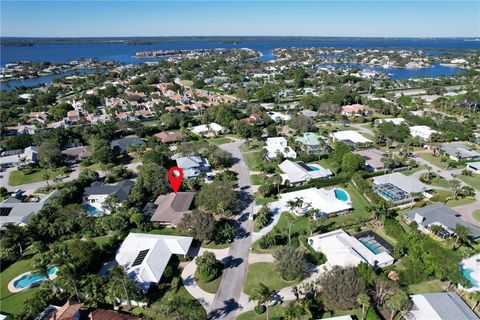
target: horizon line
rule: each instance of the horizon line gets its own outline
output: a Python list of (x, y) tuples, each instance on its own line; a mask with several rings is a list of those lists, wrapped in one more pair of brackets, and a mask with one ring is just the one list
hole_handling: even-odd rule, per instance
[(132, 35), (118, 36), (120, 35), (112, 36), (52, 36), (30, 36), (10, 35), (6, 36), (0, 35), (0, 38), (18, 38), (41, 39), (55, 38), (56, 39), (80, 39), (91, 38), (95, 39), (110, 38), (183, 38), (191, 38), (202, 37), (209, 38), (207, 37), (218, 38), (222, 37), (225, 38), (252, 38), (256, 37), (271, 38), (277, 37), (286, 38), (348, 38), (375, 39), (446, 39), (471, 39), (480, 38), (480, 34), (477, 36), (360, 36), (344, 35), (346, 36), (338, 35), (320, 35), (316, 36), (306, 35)]

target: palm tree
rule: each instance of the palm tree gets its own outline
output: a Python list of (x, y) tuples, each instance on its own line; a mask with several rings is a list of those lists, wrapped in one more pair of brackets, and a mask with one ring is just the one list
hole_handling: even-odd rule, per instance
[(77, 283), (79, 276), (80, 273), (78, 269), (73, 263), (65, 262), (60, 267), (58, 271), (59, 276), (62, 281), (64, 288), (69, 285), (72, 285), (74, 289), (76, 297), (78, 302), (81, 302), (80, 295), (78, 288)]
[(445, 233), (445, 229), (440, 225), (437, 225), (435, 224), (430, 226), (430, 231), (437, 236), (440, 237), (439, 235)]
[(269, 319), (269, 304), (272, 300), (273, 295), (275, 291), (268, 288), (267, 286), (260, 282), (255, 288), (251, 295), (249, 297), (249, 301), (255, 301), (257, 302), (257, 306), (259, 307), (264, 304), (266, 305), (266, 312), (267, 320)]
[(361, 305), (362, 307), (362, 319), (365, 319), (365, 311), (367, 307), (367, 310), (370, 306), (370, 297), (365, 293), (360, 293), (357, 297), (357, 303)]
[(397, 313), (406, 311), (410, 305), (410, 301), (409, 297), (405, 292), (401, 291), (399, 291), (391, 296), (386, 302), (387, 307), (391, 310), (390, 320), (393, 320)]
[(459, 248), (463, 243), (468, 244), (472, 243), (471, 242), (470, 237), (472, 234), (471, 230), (467, 227), (463, 225), (459, 224), (458, 224), (451, 230), (455, 233), (456, 237), (456, 238), (455, 242), (453, 246), (454, 250), (458, 242), (460, 244)]
[(33, 273), (45, 277), (47, 281), (49, 281), (55, 289), (56, 291), (58, 288), (53, 282), (51, 278), (50, 280), (50, 276), (48, 271), (51, 269), (52, 255), (48, 251), (44, 253), (39, 253), (35, 256), (33, 260), (32, 265), (34, 269)]
[(280, 192), (280, 187), (283, 181), (283, 179), (280, 174), (274, 174), (271, 178), (272, 184), (277, 187), (277, 193), (279, 196)]
[[(112, 281), (113, 287), (118, 288), (118, 285), (121, 285), (122, 288), (129, 307), (130, 310), (132, 306), (131, 301), (129, 297), (129, 293), (127, 289), (126, 280), (127, 275), (125, 274), (125, 270), (120, 266), (113, 266), (109, 271), (110, 280)], [(113, 294), (116, 295), (117, 290), (113, 290)], [(116, 297), (116, 296), (111, 298), (113, 298), (113, 300), (118, 297)]]

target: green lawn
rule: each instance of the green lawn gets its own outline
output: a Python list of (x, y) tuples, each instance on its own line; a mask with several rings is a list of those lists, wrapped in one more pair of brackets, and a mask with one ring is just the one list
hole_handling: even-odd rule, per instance
[(247, 295), (251, 295), (256, 285), (261, 282), (266, 285), (269, 289), (274, 290), (280, 290), (280, 289), (298, 284), (300, 280), (289, 281), (285, 281), (281, 279), (279, 272), (275, 269), (275, 263), (256, 263), (248, 265), (247, 277), (244, 285), (243, 290)]
[(265, 179), (266, 178), (262, 175), (251, 175), (251, 180), (253, 185), (262, 185), (264, 183)]
[(473, 203), (475, 202), (475, 199), (467, 198), (462, 198), (464, 199), (452, 200), (448, 201), (446, 205), (452, 208), (455, 207), (461, 206)]
[[(17, 170), (10, 173), (9, 180), (9, 185), (14, 186), (37, 182), (45, 180), (44, 175), (48, 169), (36, 169), (31, 171), (31, 173), (26, 174), (25, 171), (21, 171)], [(63, 170), (50, 170), (50, 179), (54, 179), (53, 178), (64, 173)]]
[(477, 221), (480, 221), (480, 209), (478, 209), (474, 211), (473, 216)]
[(473, 174), (473, 176), (469, 176), (459, 175), (456, 177), (472, 187), (478, 191), (480, 191), (480, 175), (476, 174)]
[(276, 201), (276, 199), (272, 198), (259, 198), (255, 197), (255, 204), (258, 205), (265, 205), (272, 202)]
[(8, 289), (8, 284), (12, 279), (21, 274), (32, 270), (32, 265), (33, 249), (27, 249), (24, 253), (21, 259), (12, 264), (0, 273), (0, 312), (3, 314), (19, 314), (23, 310), (23, 306), (26, 300), (32, 297), (39, 288), (33, 288), (22, 291), (18, 293), (11, 293)]
[[(250, 312), (243, 313), (236, 317), (236, 320), (258, 320), (267, 319), (266, 312), (262, 313), (264, 314), (259, 315), (253, 311), (248, 311)], [(281, 304), (277, 304), (269, 307), (269, 315), (270, 319), (277, 318), (279, 318), (284, 315), (284, 313), (283, 308)]]
[(193, 81), (191, 80), (180, 80), (181, 85), (187, 87), (191, 87), (193, 85)]
[(208, 141), (209, 142), (216, 145), (220, 145), (228, 143), (230, 143), (232, 140), (226, 137), (211, 137), (213, 138), (209, 138)]
[(430, 185), (434, 187), (448, 188), (449, 186), (449, 181), (447, 179), (440, 177), (438, 178), (432, 179), (431, 183)]
[(199, 287), (203, 290), (209, 293), (216, 294), (216, 293), (218, 290), (222, 276), (220, 275), (215, 279), (209, 282), (203, 282), (199, 280), (196, 273), (195, 274), (195, 279)]
[(436, 279), (434, 280), (428, 281), (408, 286), (408, 289), (409, 293), (414, 294), (429, 293), (439, 292), (443, 292), (442, 287), (446, 284), (440, 280)]
[(243, 157), (250, 171), (255, 171), (259, 170), (259, 166), (262, 162), (263, 160), (263, 151), (256, 151), (254, 152), (245, 153), (244, 152)]
[(446, 170), (452, 169), (454, 168), (447, 168), (448, 161), (442, 162), (441, 160), (441, 156), (439, 156), (435, 157), (433, 154), (429, 153), (419, 153), (418, 155), (425, 160), (426, 160), (436, 166)]
[(369, 205), (366, 199), (362, 194), (359, 189), (351, 184), (348, 184), (347, 187), (340, 187), (347, 191), (349, 195), (352, 202), (353, 212), (348, 214), (338, 216), (333, 218), (329, 218), (328, 221), (331, 221), (341, 223), (347, 220), (351, 219), (355, 217), (359, 217), (363, 218), (368, 216), (370, 213), (366, 210)]

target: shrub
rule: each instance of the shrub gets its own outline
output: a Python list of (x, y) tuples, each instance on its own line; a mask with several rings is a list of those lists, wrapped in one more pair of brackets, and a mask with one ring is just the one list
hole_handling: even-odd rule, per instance
[(308, 252), (306, 253), (305, 257), (307, 260), (315, 265), (321, 265), (325, 263), (327, 259), (326, 258), (323, 254), (323, 253), (317, 251), (313, 248), (307, 243), (307, 238), (301, 236), (301, 240), (303, 244), (306, 248)]
[(286, 246), (278, 249), (274, 254), (274, 256), (277, 265), (277, 269), (280, 273), (281, 277), (285, 280), (289, 281), (297, 279), (303, 277), (306, 271), (306, 267), (304, 253), (290, 246)]
[(199, 255), (196, 259), (197, 269), (197, 273), (200, 281), (205, 282), (209, 282), (213, 280), (219, 276), (220, 272), (220, 264), (216, 259), (214, 253), (209, 251), (205, 251), (200, 257)]
[(259, 314), (263, 314), (266, 310), (266, 307), (263, 305), (258, 305), (254, 307), (254, 311), (255, 313), (261, 315)]

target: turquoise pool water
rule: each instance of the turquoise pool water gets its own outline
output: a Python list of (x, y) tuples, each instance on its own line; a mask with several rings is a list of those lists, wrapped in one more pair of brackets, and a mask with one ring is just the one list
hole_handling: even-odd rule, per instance
[(342, 201), (347, 201), (349, 200), (349, 196), (348, 195), (344, 190), (340, 189), (334, 189), (334, 193), (336, 198)]
[(472, 271), (473, 272), (475, 271), (471, 269), (466, 268), (468, 269), (462, 269), (462, 274), (468, 281), (473, 287), (480, 287), (480, 285), (471, 275)]
[[(20, 289), (28, 288), (35, 284), (43, 281), (47, 279), (46, 278), (45, 276), (29, 273), (16, 280), (13, 285), (15, 288)], [(53, 275), (57, 272), (57, 268), (55, 267), (51, 267), (48, 271), (49, 276)]]
[(101, 212), (96, 208), (94, 207), (89, 204), (85, 204), (84, 206), (86, 209), (88, 214), (91, 215), (97, 215)]
[(318, 166), (308, 165), (309, 168), (313, 171), (318, 171), (321, 169), (317, 167)]
[(362, 238), (357, 240), (361, 241), (360, 242), (372, 252), (375, 254), (378, 254), (382, 252), (382, 251), (379, 247), (374, 244), (369, 242), (367, 239)]

